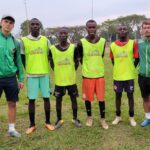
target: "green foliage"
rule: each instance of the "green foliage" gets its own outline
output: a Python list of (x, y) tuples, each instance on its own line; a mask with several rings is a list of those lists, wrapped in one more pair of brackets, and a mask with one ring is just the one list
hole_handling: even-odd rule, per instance
[(28, 35), (29, 33), (29, 20), (25, 20), (21, 25), (20, 27), (21, 31), (21, 35), (24, 36)]

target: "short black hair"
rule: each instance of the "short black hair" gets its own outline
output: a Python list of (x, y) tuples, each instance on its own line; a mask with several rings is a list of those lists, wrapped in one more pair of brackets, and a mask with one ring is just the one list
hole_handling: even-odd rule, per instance
[(33, 18), (29, 21), (30, 23), (35, 20), (38, 21), (42, 26), (42, 24), (40, 20), (36, 18)]
[(87, 24), (92, 22), (96, 23), (97, 26), (97, 22), (95, 20), (91, 19), (86, 22), (86, 27), (87, 25)]

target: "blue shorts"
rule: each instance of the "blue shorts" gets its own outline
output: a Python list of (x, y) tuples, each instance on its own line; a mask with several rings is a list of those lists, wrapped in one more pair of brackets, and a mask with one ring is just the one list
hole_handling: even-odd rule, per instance
[(128, 93), (133, 93), (134, 91), (134, 80), (119, 81), (118, 81), (114, 80), (114, 91), (117, 93), (122, 93), (123, 91), (123, 90)]
[(50, 86), (50, 80), (49, 75), (45, 75), (47, 76), (33, 77), (27, 77), (27, 93), (29, 100), (33, 99), (37, 99), (39, 94), (39, 89), (43, 98), (49, 98), (51, 93)]
[(1, 96), (3, 91), (4, 91), (7, 101), (11, 101), (15, 102), (19, 100), (18, 95), (19, 91), (18, 89), (18, 85), (17, 81), (16, 76), (11, 77), (1, 78), (0, 79), (0, 98)]

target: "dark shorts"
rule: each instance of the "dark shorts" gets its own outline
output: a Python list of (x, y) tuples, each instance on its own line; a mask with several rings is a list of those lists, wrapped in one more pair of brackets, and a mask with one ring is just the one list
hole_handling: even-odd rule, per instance
[(150, 96), (150, 77), (146, 77), (139, 75), (138, 77), (138, 81), (141, 93), (141, 94), (143, 98), (148, 98), (146, 97)]
[(120, 81), (118, 81), (114, 80), (114, 91), (117, 93), (122, 93), (123, 91), (123, 90), (128, 93), (133, 93), (134, 91), (134, 80)]
[(19, 93), (17, 80), (15, 76), (11, 77), (3, 78), (0, 78), (0, 98), (1, 96), (3, 91), (4, 91), (7, 101), (14, 101), (14, 102), (18, 101), (18, 93)]
[(78, 91), (77, 86), (75, 83), (74, 85), (66, 86), (59, 86), (55, 85), (54, 96), (57, 97), (61, 97), (65, 95), (66, 93), (66, 89), (68, 91), (68, 95), (78, 97)]

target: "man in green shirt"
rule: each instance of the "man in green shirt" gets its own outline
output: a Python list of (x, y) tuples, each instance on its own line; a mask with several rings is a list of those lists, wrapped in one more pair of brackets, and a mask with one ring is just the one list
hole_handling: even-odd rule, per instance
[[(4, 91), (6, 96), (8, 107), (9, 130), (8, 131), (9, 136), (18, 137), (22, 136), (17, 132), (15, 128), (16, 112), (16, 102), (18, 101), (18, 97), (19, 89), (23, 88), (24, 84), (23, 82), (24, 80), (22, 65), (22, 63), (20, 53), (20, 47), (18, 42), (14, 38), (11, 34), (11, 32), (14, 26), (15, 20), (12, 16), (8, 15), (6, 15), (2, 17), (1, 22), (0, 41), (0, 97), (3, 91)], [(18, 78), (18, 82), (17, 80), (16, 75), (17, 73)]]
[(143, 105), (145, 113), (145, 117), (146, 119), (142, 122), (141, 126), (144, 127), (150, 124), (150, 66), (149, 68), (150, 64), (150, 19), (143, 21), (141, 29), (141, 33), (144, 39), (138, 40), (138, 44), (139, 60), (139, 76), (138, 80), (140, 89), (141, 90), (141, 94), (143, 99)]

